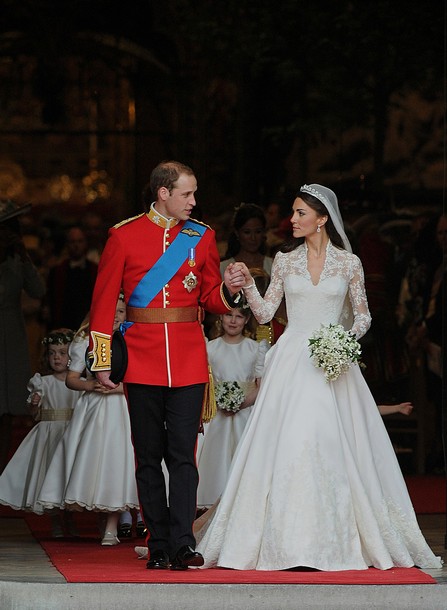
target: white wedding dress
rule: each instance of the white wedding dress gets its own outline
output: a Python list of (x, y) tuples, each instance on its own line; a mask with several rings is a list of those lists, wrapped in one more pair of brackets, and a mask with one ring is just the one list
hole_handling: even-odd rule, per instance
[(259, 393), (235, 455), (226, 487), (211, 519), (197, 533), (198, 549), (205, 556), (205, 567), (219, 566), (244, 570), (279, 570), (303, 565), (326, 571), (375, 568), (387, 569), (393, 566), (439, 568), (442, 562), (432, 553), (421, 532), (392, 446), (377, 407), (357, 364), (334, 382), (326, 382), (322, 370), (313, 366), (308, 345), (309, 336), (323, 324), (347, 322), (346, 295), (350, 299), (354, 316), (352, 328), (358, 339), (368, 331), (370, 321), (361, 263), (356, 256), (328, 243), (323, 271), (317, 285), (313, 284), (307, 268), (307, 253), (305, 244), (290, 253), (278, 253), (273, 264), (271, 283), (263, 301), (255, 288), (247, 289), (246, 295), (252, 310), (260, 323), (271, 319), (285, 293), (289, 326), (266, 356), (265, 369)]

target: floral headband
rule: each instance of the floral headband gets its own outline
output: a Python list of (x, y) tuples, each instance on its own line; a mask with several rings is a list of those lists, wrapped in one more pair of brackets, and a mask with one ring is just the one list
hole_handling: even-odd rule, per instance
[(74, 337), (74, 331), (68, 331), (66, 332), (55, 332), (51, 333), (42, 340), (42, 345), (62, 345), (70, 343)]

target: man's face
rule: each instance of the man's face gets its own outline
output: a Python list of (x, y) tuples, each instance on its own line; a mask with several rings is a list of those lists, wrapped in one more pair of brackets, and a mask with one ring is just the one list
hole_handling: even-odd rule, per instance
[(87, 240), (85, 235), (82, 230), (77, 228), (73, 228), (68, 232), (67, 239), (67, 248), (69, 255), (70, 259), (75, 260), (79, 260), (84, 257), (87, 251)]
[(159, 188), (158, 198), (155, 207), (161, 214), (168, 218), (175, 218), (181, 220), (187, 220), (191, 215), (192, 211), (196, 204), (195, 196), (194, 195), (197, 190), (197, 183), (196, 179), (193, 175), (181, 174), (171, 192), (165, 187)]

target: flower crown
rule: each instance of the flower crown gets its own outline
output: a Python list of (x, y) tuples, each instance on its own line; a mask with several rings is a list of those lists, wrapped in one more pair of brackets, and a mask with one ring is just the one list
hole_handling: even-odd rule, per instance
[(42, 345), (61, 345), (70, 343), (74, 337), (74, 331), (68, 331), (64, 332), (52, 332), (42, 340)]

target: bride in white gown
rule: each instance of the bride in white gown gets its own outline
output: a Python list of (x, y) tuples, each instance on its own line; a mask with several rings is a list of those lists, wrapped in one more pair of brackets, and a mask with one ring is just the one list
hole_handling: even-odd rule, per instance
[(205, 567), (219, 566), (244, 570), (277, 570), (303, 566), (324, 570), (366, 569), (370, 565), (384, 570), (394, 566), (439, 568), (442, 564), (429, 548), (421, 532), (392, 446), (375, 402), (357, 363), (336, 380), (327, 382), (322, 371), (314, 366), (310, 357), (309, 337), (323, 325), (342, 323), (359, 338), (367, 332), (371, 321), (364, 285), (361, 261), (353, 254), (344, 230), (335, 194), (324, 186), (304, 185), (294, 202), (292, 220), (294, 242), (287, 251), (278, 252), (274, 260), (271, 282), (264, 299), (260, 296), (246, 267), (241, 263), (234, 263), (235, 271), (242, 270), (246, 278), (244, 291), (252, 311), (260, 323), (270, 321), (285, 294), (289, 326), (266, 355), (265, 372), (257, 399), (234, 458), (228, 482), (212, 518), (197, 534), (199, 552), (205, 556)]

